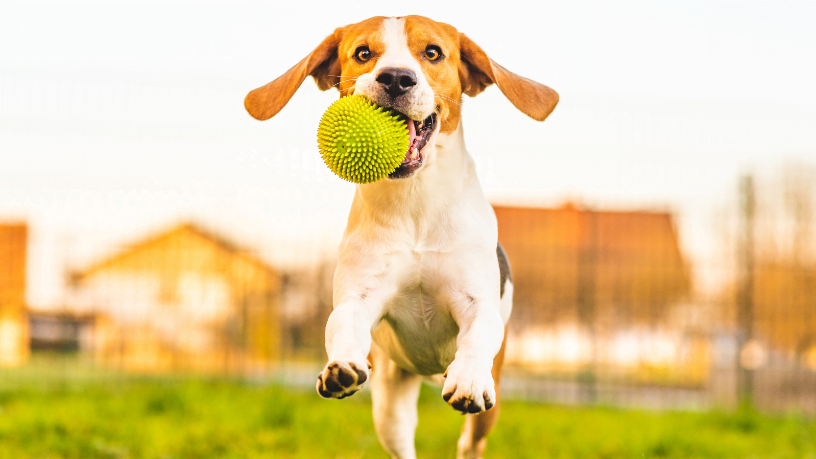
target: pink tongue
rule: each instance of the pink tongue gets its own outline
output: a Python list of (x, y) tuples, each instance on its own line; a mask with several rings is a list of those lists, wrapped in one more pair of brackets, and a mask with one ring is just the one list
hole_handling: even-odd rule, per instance
[(409, 151), (413, 142), (416, 137), (416, 133), (415, 124), (412, 119), (408, 119), (404, 122), (406, 122), (408, 128), (409, 140)]

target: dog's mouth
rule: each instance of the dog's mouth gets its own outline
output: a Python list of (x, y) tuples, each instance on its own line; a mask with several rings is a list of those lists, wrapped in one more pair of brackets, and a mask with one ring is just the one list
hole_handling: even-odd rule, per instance
[(387, 177), (391, 178), (404, 178), (409, 176), (422, 166), (424, 158), (422, 151), (433, 134), (437, 125), (437, 116), (435, 113), (420, 122), (401, 114), (407, 126), (409, 135), (409, 146), (404, 159), (394, 172)]

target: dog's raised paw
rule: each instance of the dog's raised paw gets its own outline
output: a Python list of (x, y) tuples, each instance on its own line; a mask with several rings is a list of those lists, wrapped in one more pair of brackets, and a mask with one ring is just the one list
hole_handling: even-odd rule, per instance
[(442, 395), (443, 399), (454, 409), (464, 414), (473, 414), (488, 410), (494, 406), (496, 398), (493, 378), (489, 371), (484, 376), (480, 377), (463, 369), (455, 369), (452, 364), (446, 372)]
[(366, 362), (365, 364), (355, 364), (354, 362), (334, 361), (327, 364), (323, 371), (318, 375), (318, 379), (316, 387), (318, 394), (325, 398), (343, 399), (356, 393), (369, 378), (370, 365)]

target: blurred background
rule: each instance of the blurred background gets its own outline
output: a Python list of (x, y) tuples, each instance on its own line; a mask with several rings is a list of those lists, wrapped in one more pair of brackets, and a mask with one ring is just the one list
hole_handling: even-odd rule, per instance
[(0, 2), (0, 363), (7, 376), (38, 365), (128, 374), (229, 376), (310, 388), (324, 360), (323, 331), (331, 306), (331, 285), (336, 253), (354, 189), (321, 163), (314, 134), (321, 113), (339, 94), (319, 91), (309, 78), (281, 114), (264, 124), (248, 117), (241, 102), (248, 91), (276, 78), (310, 52), (334, 28), (375, 15), (421, 14), (456, 26), (506, 68), (557, 89), (562, 101), (546, 123), (536, 123), (514, 109), (495, 86), (464, 102), (465, 138), (499, 222), (499, 236), (514, 269), (515, 297), (503, 391), (511, 399), (569, 404), (695, 410), (751, 405), (765, 413), (816, 413), (816, 127), (816, 6), (813, 2), (627, 2), (476, 2), (385, 7), (379, 2), (243, 2), (227, 6), (200, 2)]

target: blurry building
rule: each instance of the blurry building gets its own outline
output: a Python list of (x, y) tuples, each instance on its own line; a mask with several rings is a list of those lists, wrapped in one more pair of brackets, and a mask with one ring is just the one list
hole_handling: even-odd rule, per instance
[(221, 237), (192, 224), (184, 224), (133, 244), (73, 276), (73, 302), (94, 315), (93, 347), (99, 360), (129, 369), (144, 371), (180, 370), (229, 372), (244, 371), (264, 366), (279, 358), (280, 334), (278, 299), (281, 282), (278, 272), (253, 255)]
[(78, 314), (66, 311), (34, 310), (28, 310), (29, 323), (30, 347), (32, 351), (45, 351), (68, 352), (82, 351), (89, 352), (93, 350), (93, 340), (97, 316), (93, 314)]
[(26, 280), (27, 226), (23, 223), (17, 224), (0, 224), (0, 366), (15, 366), (25, 362), (29, 354), (28, 341), (28, 329), (25, 298)]
[(315, 265), (289, 271), (284, 275), (281, 299), (281, 315), (282, 331), (281, 346), (286, 359), (296, 361), (322, 361), (325, 357), (325, 327), (333, 308), (332, 289), (333, 277), (337, 262), (332, 258), (323, 260)]
[(792, 357), (801, 365), (816, 370), (816, 262), (799, 262), (793, 260), (762, 261), (755, 266), (753, 285), (754, 333), (762, 340), (770, 344), (774, 349)]
[(683, 308), (692, 309), (688, 301), (691, 291), (689, 267), (681, 253), (672, 217), (668, 212), (603, 211), (584, 209), (568, 204), (559, 208), (537, 208), (494, 206), (498, 221), (499, 239), (506, 251), (513, 271), (514, 291), (514, 308), (509, 330), (508, 360), (542, 366), (555, 365), (579, 367), (593, 362), (617, 367), (672, 366), (684, 358), (696, 358), (701, 366), (707, 366), (707, 339), (683, 329)]

